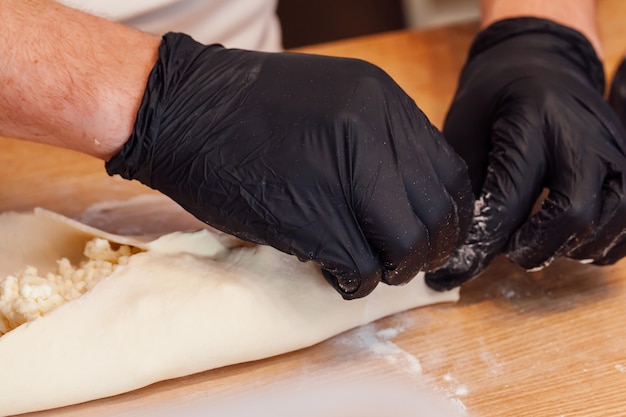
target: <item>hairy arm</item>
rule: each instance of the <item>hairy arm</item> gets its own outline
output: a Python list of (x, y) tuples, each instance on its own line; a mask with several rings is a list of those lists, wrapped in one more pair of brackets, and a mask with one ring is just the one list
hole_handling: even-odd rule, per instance
[(596, 0), (526, 0), (522, 1), (506, 0), (481, 0), (481, 26), (485, 28), (496, 21), (508, 18), (525, 16), (549, 19), (577, 30), (587, 37), (594, 47), (599, 56), (602, 56), (602, 50), (596, 26)]
[(3, 0), (0, 5), (0, 56), (3, 62), (0, 68), (0, 135), (68, 148), (107, 160), (119, 150), (130, 135), (150, 70), (156, 61), (159, 39), (127, 27), (66, 7), (49, 0)]

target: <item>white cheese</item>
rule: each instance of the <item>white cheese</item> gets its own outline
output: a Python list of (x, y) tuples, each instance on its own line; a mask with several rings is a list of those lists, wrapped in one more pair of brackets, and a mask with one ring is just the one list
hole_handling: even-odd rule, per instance
[(107, 239), (95, 238), (86, 243), (84, 253), (85, 259), (78, 265), (74, 265), (66, 258), (58, 259), (55, 271), (44, 274), (39, 274), (38, 269), (30, 266), (14, 274), (4, 277), (0, 277), (0, 336), (23, 324), (43, 316), (63, 304), (79, 297), (84, 294), (113, 272), (117, 266), (127, 264), (131, 255), (139, 250), (126, 245), (120, 245), (115, 249)]

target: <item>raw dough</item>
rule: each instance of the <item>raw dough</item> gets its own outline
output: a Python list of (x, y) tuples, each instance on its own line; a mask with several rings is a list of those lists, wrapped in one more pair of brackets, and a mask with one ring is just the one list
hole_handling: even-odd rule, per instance
[(161, 381), (236, 363), (264, 358), (309, 346), (349, 329), (404, 310), (432, 303), (457, 300), (459, 292), (439, 293), (428, 290), (421, 276), (402, 287), (379, 286), (369, 297), (346, 302), (327, 284), (315, 264), (302, 262), (269, 247), (244, 245), (233, 239), (208, 232), (168, 234), (156, 240), (116, 236), (82, 225), (49, 212), (39, 210), (30, 214), (8, 213), (0, 216), (0, 274), (6, 275), (31, 263), (45, 271), (60, 257), (78, 258), (86, 241), (96, 236), (145, 249), (83, 296), (59, 307), (47, 315), (17, 328), (0, 338), (0, 415), (15, 414), (58, 407), (119, 394)]

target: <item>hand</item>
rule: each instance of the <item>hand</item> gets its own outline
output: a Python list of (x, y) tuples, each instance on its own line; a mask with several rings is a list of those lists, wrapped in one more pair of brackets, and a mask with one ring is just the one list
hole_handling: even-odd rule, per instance
[[(626, 220), (625, 187), (626, 160), (625, 131), (602, 96), (604, 85), (603, 68), (591, 45), (580, 33), (547, 20), (531, 18), (519, 18), (500, 21), (490, 26), (477, 37), (461, 75), (457, 92), (444, 124), (444, 136), (466, 161), (477, 198), (472, 226), (466, 242), (440, 270), (426, 276), (428, 284), (435, 289), (447, 289), (461, 284), (484, 270), (495, 257), (503, 252), (514, 262), (526, 269), (540, 268), (549, 264), (554, 257), (563, 256), (598, 264), (614, 263), (626, 253)], [(549, 191), (538, 212), (530, 213), (544, 189)]]
[(440, 133), (392, 79), (379, 68), (362, 61), (291, 53), (269, 54), (201, 45), (182, 34), (167, 34), (161, 43), (159, 59), (151, 74), (132, 135), (120, 153), (107, 162), (107, 172), (140, 181), (166, 194), (204, 222), (244, 239), (269, 245), (305, 260), (313, 260), (323, 268), (327, 280), (346, 299), (366, 296), (381, 281), (394, 285), (407, 282), (419, 271), (440, 265), (464, 237), (471, 220), (472, 199), (465, 164), (444, 141)]

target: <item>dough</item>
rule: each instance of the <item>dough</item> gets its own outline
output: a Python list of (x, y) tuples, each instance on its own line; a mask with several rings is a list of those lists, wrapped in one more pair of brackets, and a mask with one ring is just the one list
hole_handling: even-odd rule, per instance
[(203, 230), (199, 232), (167, 234), (155, 240), (112, 235), (45, 211), (38, 210), (28, 214), (8, 213), (0, 216), (0, 275), (4, 276), (31, 264), (49, 270), (58, 258), (67, 257), (78, 260), (85, 243), (95, 236), (144, 249), (81, 297), (62, 305), (45, 316), (17, 328), (0, 337), (0, 415), (15, 414), (64, 406), (123, 393), (160, 381), (232, 364), (260, 359), (313, 345), (349, 329), (401, 311), (432, 303), (457, 300), (458, 292), (439, 293), (428, 290), (421, 276), (402, 287), (379, 286), (369, 297), (345, 302), (326, 282), (314, 263), (303, 263), (270, 247), (246, 245), (236, 239)]

